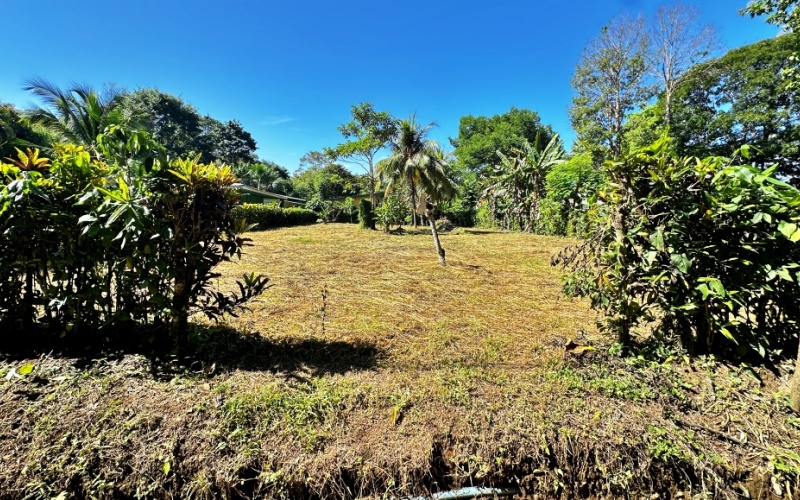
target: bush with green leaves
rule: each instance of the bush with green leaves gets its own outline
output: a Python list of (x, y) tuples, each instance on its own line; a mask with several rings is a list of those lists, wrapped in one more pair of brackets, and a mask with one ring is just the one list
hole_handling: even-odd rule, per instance
[(602, 170), (593, 165), (591, 153), (576, 155), (565, 161), (554, 165), (546, 177), (546, 195), (541, 204), (541, 212), (535, 228), (536, 232), (541, 234), (586, 237), (591, 226), (592, 216), (596, 208), (595, 193), (604, 186), (605, 178)]
[(233, 208), (233, 216), (237, 219), (244, 219), (248, 225), (254, 226), (253, 230), (264, 230), (274, 228), (313, 224), (317, 221), (318, 216), (314, 211), (305, 208), (297, 207), (282, 208), (276, 205), (250, 204), (243, 204)]
[(389, 232), (391, 224), (401, 226), (410, 217), (410, 209), (396, 196), (390, 195), (385, 197), (382, 205), (375, 210), (376, 222), (383, 228), (385, 232)]
[[(0, 166), (0, 322), (4, 331), (26, 330), (39, 325), (68, 342), (94, 342), (114, 337), (125, 331), (170, 332), (181, 348), (186, 344), (188, 316), (199, 311), (213, 318), (232, 312), (267, 287), (266, 277), (251, 275), (239, 282), (239, 294), (227, 294), (213, 289), (214, 266), (240, 255), (247, 239), (242, 236), (247, 227), (231, 213), (239, 197), (231, 187), (236, 179), (228, 167), (200, 164), (196, 158), (168, 162), (158, 154), (159, 148), (144, 135), (116, 131), (98, 142), (100, 155), (91, 155), (84, 146), (56, 145), (52, 159), (40, 158), (38, 151), (19, 152), (18, 158)], [(145, 150), (153, 152), (148, 161), (139, 161)], [(120, 161), (127, 149), (128, 160)]]
[[(555, 261), (574, 271), (566, 283), (569, 293), (590, 297), (594, 307), (606, 312), (605, 328), (617, 334), (621, 342), (626, 343), (634, 326), (656, 321), (655, 334), (669, 340), (676, 337), (690, 352), (770, 356), (797, 345), (800, 314), (800, 227), (800, 191), (775, 177), (776, 166), (763, 171), (725, 158), (679, 158), (670, 151), (668, 139), (661, 139), (651, 146), (631, 152), (623, 161), (606, 164), (610, 184), (598, 197), (608, 206), (608, 215), (590, 240), (561, 254)], [(749, 149), (743, 148), (739, 153), (746, 159)]]
[(363, 229), (375, 229), (375, 215), (371, 201), (363, 198), (359, 203), (358, 210), (358, 215), (359, 227)]

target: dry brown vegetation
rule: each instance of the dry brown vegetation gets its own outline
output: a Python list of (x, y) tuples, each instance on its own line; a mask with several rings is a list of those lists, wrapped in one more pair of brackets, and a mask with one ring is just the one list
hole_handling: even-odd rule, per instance
[[(470, 485), (520, 485), (523, 493), (562, 498), (658, 495), (663, 498), (702, 494), (732, 498), (737, 496), (798, 498), (800, 419), (788, 409), (781, 367), (744, 369), (705, 358), (692, 360), (662, 348), (647, 349), (640, 357), (628, 359), (612, 356), (586, 303), (563, 298), (558, 271), (549, 266), (550, 257), (568, 243), (565, 239), (463, 229), (442, 236), (449, 266), (439, 266), (428, 233), (392, 235), (333, 224), (254, 233), (254, 244), (240, 262), (224, 267), (220, 287), (227, 287), (237, 275), (253, 271), (268, 274), (274, 285), (245, 312), (217, 330), (198, 326), (192, 358), (180, 361), (128, 353), (90, 360), (43, 354), (35, 359), (6, 358), (0, 365), (0, 496), (7, 498), (127, 498), (402, 497)], [(589, 348), (565, 349), (569, 339)], [(32, 373), (18, 373), (33, 362)]]

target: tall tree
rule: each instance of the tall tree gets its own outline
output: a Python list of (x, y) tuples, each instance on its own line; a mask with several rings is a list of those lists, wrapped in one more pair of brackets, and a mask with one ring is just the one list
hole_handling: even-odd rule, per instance
[(292, 179), (293, 188), (300, 197), (310, 200), (315, 198), (323, 201), (341, 197), (359, 194), (362, 190), (360, 179), (340, 164), (334, 163), (324, 154), (311, 151), (301, 159), (301, 167), (293, 174)]
[(458, 159), (459, 167), (479, 174), (496, 163), (497, 159), (496, 151), (500, 151), (505, 155), (511, 154), (513, 150), (521, 148), (526, 142), (533, 144), (538, 136), (546, 145), (555, 134), (550, 125), (543, 125), (538, 114), (534, 111), (512, 107), (507, 113), (490, 117), (480, 116), (464, 116), (460, 120), (458, 137), (450, 140), (455, 149), (454, 154)]
[(602, 29), (601, 34), (585, 48), (571, 81), (576, 94), (570, 112), (571, 121), (577, 136), (576, 150), (589, 151), (602, 156), (605, 149), (613, 159), (621, 158), (624, 147), (624, 124), (629, 113), (652, 95), (652, 87), (646, 84), (648, 39), (645, 20), (641, 18), (619, 17), (614, 19)]
[(668, 5), (662, 5), (656, 12), (650, 27), (648, 59), (650, 70), (663, 88), (665, 112), (664, 118), (667, 128), (671, 122), (671, 109), (672, 97), (683, 74), (691, 68), (709, 56), (718, 44), (716, 29), (712, 25), (699, 23), (700, 13), (697, 8), (678, 2)]
[(371, 202), (375, 207), (375, 191), (376, 177), (374, 159), (377, 153), (386, 146), (396, 131), (396, 120), (387, 112), (383, 111), (379, 112), (374, 110), (372, 103), (366, 102), (351, 107), (352, 120), (338, 127), (339, 131), (347, 141), (334, 148), (326, 148), (324, 152), (334, 160), (342, 160), (357, 164), (367, 172), (369, 179), (370, 198)]
[(238, 121), (221, 122), (210, 116), (203, 116), (191, 105), (185, 102), (180, 98), (153, 88), (146, 88), (137, 90), (125, 96), (122, 105), (135, 122), (146, 128), (156, 141), (164, 146), (170, 157), (184, 157), (200, 154), (203, 161), (207, 163), (216, 161), (231, 165), (255, 162), (256, 142)]
[(31, 92), (43, 101), (44, 106), (30, 111), (29, 116), (30, 121), (40, 125), (55, 135), (61, 140), (84, 145), (95, 155), (99, 154), (96, 148), (97, 138), (108, 126), (125, 124), (130, 121), (120, 106), (123, 94), (117, 89), (110, 87), (101, 94), (88, 85), (74, 85), (68, 89), (64, 90), (43, 79), (35, 78), (26, 82), (24, 89)]
[(681, 154), (702, 157), (710, 155), (726, 156), (745, 144), (755, 146), (748, 161), (764, 168), (774, 163), (779, 163), (779, 173), (791, 178), (796, 184), (800, 179), (800, 88), (780, 75), (786, 70), (800, 70), (800, 61), (792, 57), (800, 52), (800, 33), (791, 33), (732, 50), (719, 58), (697, 66), (687, 73), (676, 90), (673, 106), (673, 125), (671, 129), (677, 151)]
[(435, 123), (431, 123), (424, 127), (416, 123), (415, 114), (408, 119), (402, 120), (398, 125), (397, 131), (390, 144), (392, 156), (378, 162), (377, 169), (380, 177), (386, 184), (386, 197), (398, 183), (406, 183), (409, 189), (412, 212), (412, 226), (417, 227), (417, 214), (424, 209), (430, 225), (435, 247), (441, 264), (446, 264), (445, 251), (441, 246), (436, 225), (434, 203), (456, 194), (457, 190), (455, 184), (447, 175), (447, 164), (444, 153), (436, 142), (427, 139), (427, 135)]
[(437, 125), (433, 122), (425, 126), (418, 125), (416, 118), (413, 114), (409, 119), (405, 119), (399, 122), (397, 132), (390, 142), (391, 156), (378, 163), (378, 172), (388, 192), (399, 183), (406, 183), (410, 194), (410, 205), (412, 212), (412, 226), (417, 227), (417, 215), (420, 211), (421, 191), (435, 194), (437, 184), (445, 178), (444, 162), (439, 159), (435, 152), (438, 145), (435, 141), (428, 140), (427, 136), (431, 128)]
[(143, 125), (157, 142), (165, 147), (167, 153), (171, 158), (185, 157), (199, 152), (198, 140), (202, 133), (202, 118), (195, 108), (178, 97), (160, 91), (154, 88), (146, 88), (137, 90), (126, 95), (123, 100), (123, 107), (132, 117), (134, 121)]
[(230, 165), (238, 165), (242, 163), (249, 163), (255, 161), (254, 153), (257, 148), (256, 142), (252, 137), (250, 133), (246, 131), (238, 121), (234, 120), (221, 122), (209, 116), (205, 116), (200, 123), (203, 133), (198, 142), (205, 161), (215, 161)]

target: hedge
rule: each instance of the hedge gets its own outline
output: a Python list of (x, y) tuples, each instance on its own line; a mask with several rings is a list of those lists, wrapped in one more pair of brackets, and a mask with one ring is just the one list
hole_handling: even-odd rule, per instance
[(316, 222), (319, 217), (314, 211), (304, 208), (297, 207), (283, 208), (273, 205), (251, 204), (243, 204), (234, 208), (233, 212), (233, 216), (238, 219), (244, 218), (248, 224), (256, 224), (255, 230), (264, 230), (274, 228), (313, 224)]

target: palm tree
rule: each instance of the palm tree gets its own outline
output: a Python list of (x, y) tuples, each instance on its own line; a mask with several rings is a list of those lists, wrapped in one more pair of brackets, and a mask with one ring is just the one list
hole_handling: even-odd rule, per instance
[(417, 215), (424, 209), (431, 228), (435, 247), (441, 263), (445, 264), (445, 253), (440, 244), (433, 211), (434, 203), (456, 194), (456, 186), (446, 173), (447, 166), (446, 155), (435, 141), (428, 140), (426, 136), (435, 123), (431, 123), (423, 127), (416, 123), (414, 114), (411, 117), (398, 123), (397, 132), (390, 142), (391, 156), (379, 162), (377, 168), (379, 176), (385, 184), (385, 199), (397, 183), (406, 183), (409, 189), (412, 215), (412, 226), (417, 227)]
[(412, 212), (412, 226), (417, 227), (417, 215), (421, 212), (420, 208), (424, 205), (421, 194), (435, 200), (455, 192), (455, 187), (445, 171), (447, 164), (437, 142), (427, 139), (427, 133), (437, 124), (431, 123), (424, 127), (416, 123), (414, 114), (408, 119), (403, 120), (398, 123), (396, 134), (388, 144), (393, 155), (379, 162), (377, 168), (379, 176), (388, 193), (399, 183), (407, 183), (410, 193), (410, 201)]
[(61, 139), (70, 142), (87, 146), (93, 154), (97, 154), (96, 148), (97, 138), (109, 125), (126, 124), (128, 120), (120, 105), (122, 93), (112, 88), (103, 95), (86, 85), (74, 85), (65, 91), (43, 79), (31, 79), (25, 83), (24, 89), (41, 98), (45, 106), (31, 111), (28, 115), (29, 122), (40, 124)]

